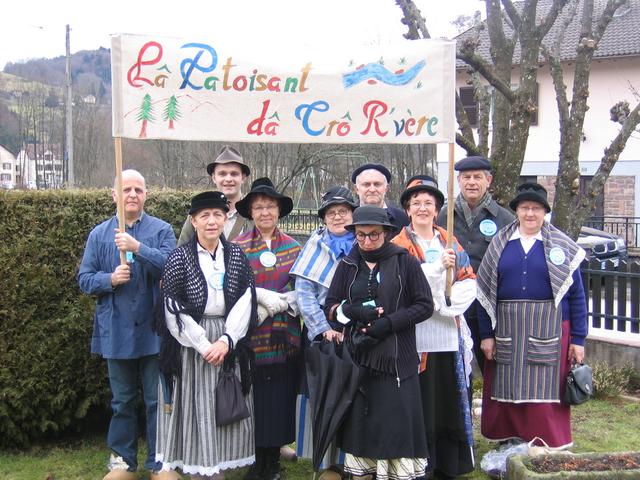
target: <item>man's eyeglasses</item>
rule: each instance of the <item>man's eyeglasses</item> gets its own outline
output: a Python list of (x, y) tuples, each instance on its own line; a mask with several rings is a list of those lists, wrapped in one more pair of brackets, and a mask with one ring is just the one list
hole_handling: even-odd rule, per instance
[(339, 210), (327, 211), (325, 215), (325, 216), (331, 219), (333, 219), (339, 216), (340, 217), (344, 218), (345, 217), (349, 214), (350, 210), (346, 209), (337, 209)]
[(356, 232), (355, 236), (358, 241), (363, 242), (367, 237), (373, 242), (377, 241), (379, 238), (383, 233), (384, 232), (378, 232), (374, 231), (367, 234), (368, 233), (360, 232)]

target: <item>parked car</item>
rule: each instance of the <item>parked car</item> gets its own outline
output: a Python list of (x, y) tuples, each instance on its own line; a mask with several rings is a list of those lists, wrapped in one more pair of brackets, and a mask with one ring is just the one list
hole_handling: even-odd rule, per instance
[(628, 255), (627, 246), (624, 239), (617, 235), (590, 227), (583, 226), (576, 242), (587, 251), (587, 258), (600, 260), (601, 264), (601, 268), (605, 269), (606, 261), (611, 260), (616, 267), (621, 260), (628, 260)]

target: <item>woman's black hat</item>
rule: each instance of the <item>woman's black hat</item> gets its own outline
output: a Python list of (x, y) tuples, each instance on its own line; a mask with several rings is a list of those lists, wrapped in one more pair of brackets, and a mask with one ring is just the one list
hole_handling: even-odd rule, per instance
[(380, 225), (394, 231), (397, 228), (391, 223), (386, 209), (369, 205), (365, 205), (359, 207), (354, 210), (352, 223), (343, 227), (350, 231), (354, 231), (356, 225)]
[(206, 191), (192, 197), (189, 211), (189, 215), (192, 215), (198, 211), (207, 208), (219, 208), (226, 212), (229, 212), (229, 201), (223, 193), (218, 191)]
[(322, 203), (318, 211), (318, 216), (323, 219), (326, 211), (330, 206), (340, 204), (346, 204), (352, 211), (357, 207), (357, 203), (355, 202), (351, 193), (346, 187), (340, 186), (334, 186), (322, 195)]
[(434, 196), (437, 201), (437, 208), (440, 209), (444, 203), (444, 195), (438, 188), (437, 182), (433, 177), (426, 175), (416, 175), (411, 177), (407, 183), (405, 191), (400, 195), (400, 202), (403, 208), (407, 208), (406, 202), (408, 202), (412, 194), (422, 191), (427, 192)]
[(293, 201), (291, 198), (276, 191), (272, 181), (267, 177), (262, 177), (254, 181), (251, 186), (251, 189), (244, 198), (236, 203), (236, 208), (239, 214), (244, 218), (251, 219), (251, 204), (255, 196), (260, 194), (277, 200), (279, 205), (279, 219), (289, 214), (293, 208)]
[(516, 196), (509, 203), (510, 208), (515, 211), (519, 203), (523, 201), (533, 201), (542, 204), (548, 214), (551, 210), (551, 209), (547, 200), (547, 191), (542, 185), (532, 182), (528, 182), (520, 185), (517, 188)]

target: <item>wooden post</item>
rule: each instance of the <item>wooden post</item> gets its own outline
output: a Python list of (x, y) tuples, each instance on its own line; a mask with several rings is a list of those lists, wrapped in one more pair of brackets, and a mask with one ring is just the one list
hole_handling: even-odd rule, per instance
[[(117, 199), (117, 209), (118, 227), (120, 232), (125, 232), (126, 228), (124, 210), (124, 200), (122, 180), (122, 142), (121, 137), (114, 137), (115, 157), (115, 167), (116, 171), (115, 182), (115, 187)], [(127, 263), (126, 258), (126, 252), (120, 250), (120, 259), (121, 265), (125, 265)]]
[[(454, 235), (454, 230), (453, 226), (454, 218), (454, 151), (455, 143), (449, 143), (448, 176), (447, 205), (447, 241), (446, 248), (448, 249), (452, 248), (453, 244), (452, 240)], [(447, 268), (446, 281), (445, 298), (447, 306), (451, 306), (451, 293), (453, 278), (453, 267)]]

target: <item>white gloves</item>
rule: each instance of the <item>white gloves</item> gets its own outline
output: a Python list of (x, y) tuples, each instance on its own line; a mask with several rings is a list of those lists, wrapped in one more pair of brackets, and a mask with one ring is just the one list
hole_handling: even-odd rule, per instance
[(269, 317), (269, 313), (268, 313), (267, 309), (260, 304), (258, 304), (257, 307), (258, 325), (262, 324), (267, 317)]
[(286, 311), (289, 307), (286, 294), (282, 294), (263, 288), (256, 288), (257, 303), (265, 309), (270, 317), (278, 313)]

